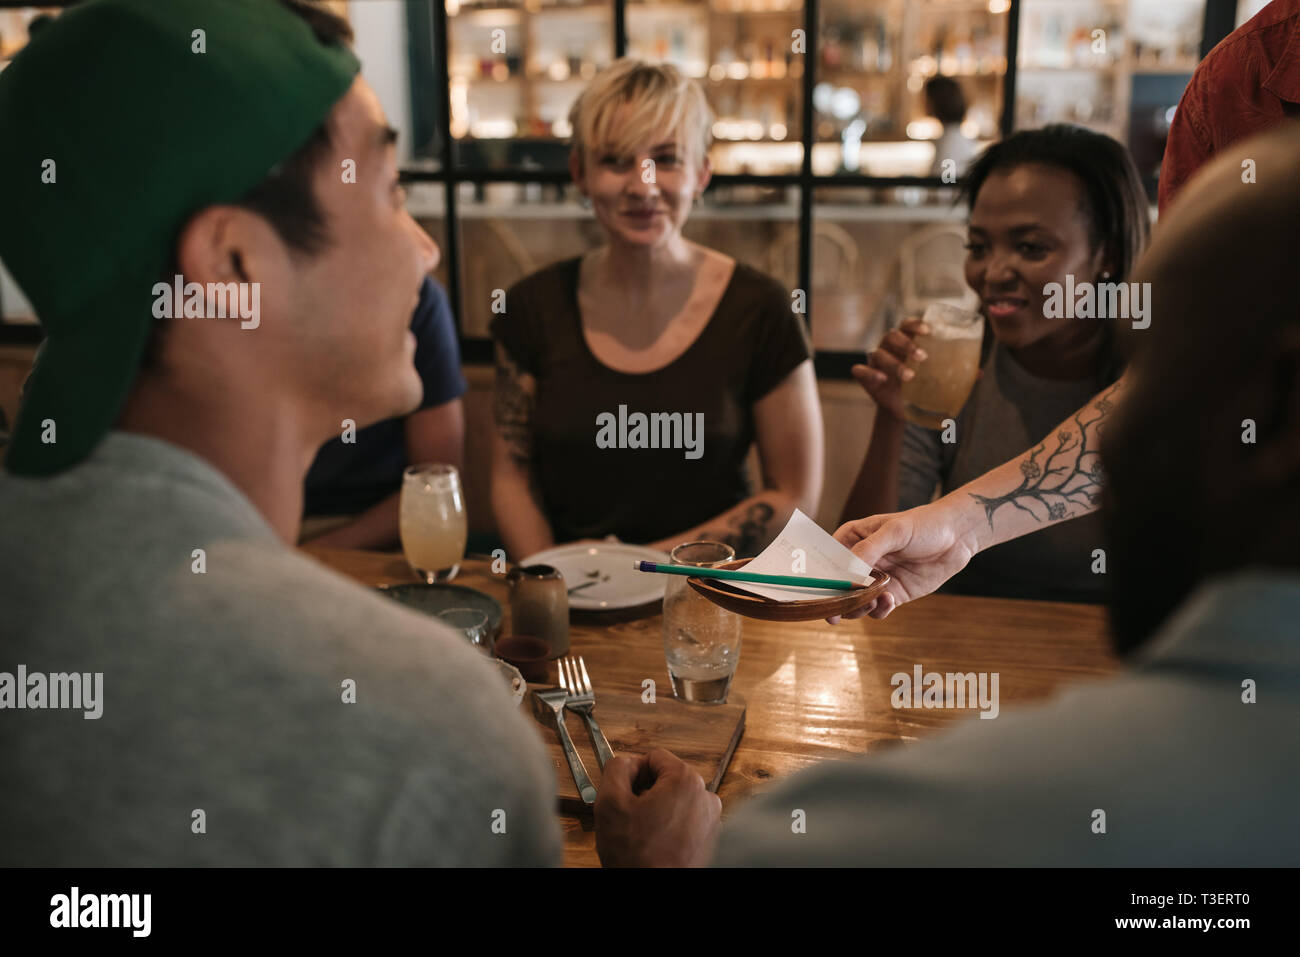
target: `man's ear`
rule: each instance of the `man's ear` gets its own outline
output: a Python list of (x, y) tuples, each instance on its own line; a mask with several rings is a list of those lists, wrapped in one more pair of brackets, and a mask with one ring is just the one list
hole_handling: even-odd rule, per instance
[(177, 241), (177, 263), (185, 280), (199, 283), (252, 282), (263, 281), (287, 260), (287, 252), (272, 226), (260, 216), (239, 206), (208, 206), (190, 218), (182, 228)]
[(1261, 410), (1276, 415), (1276, 428), (1272, 428), (1267, 436), (1259, 436), (1260, 443), (1247, 458), (1257, 483), (1264, 488), (1273, 490), (1288, 486), (1293, 488), (1300, 484), (1300, 327), (1292, 324), (1284, 327), (1275, 344), (1272, 354), (1256, 375), (1265, 408)]

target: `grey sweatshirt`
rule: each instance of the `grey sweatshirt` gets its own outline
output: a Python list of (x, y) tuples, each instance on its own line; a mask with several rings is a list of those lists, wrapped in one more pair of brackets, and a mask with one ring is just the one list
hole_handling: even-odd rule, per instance
[[(561, 836), (555, 809), (555, 779), (535, 727), (512, 703), (497, 673), (454, 633), (287, 548), (243, 494), (207, 462), (166, 442), (115, 431), (78, 467), (50, 479), (0, 478), (0, 864), (79, 866), (202, 865), (552, 865), (560, 862)], [(81, 675), (80, 687), (49, 675)]]

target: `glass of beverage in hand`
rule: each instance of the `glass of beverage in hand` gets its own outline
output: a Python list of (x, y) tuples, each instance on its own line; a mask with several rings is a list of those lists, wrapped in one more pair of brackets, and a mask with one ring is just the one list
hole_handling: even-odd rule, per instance
[(957, 417), (967, 400), (977, 378), (984, 327), (983, 318), (979, 313), (945, 303), (932, 303), (925, 312), (922, 322), (930, 328), (927, 333), (914, 335), (915, 345), (929, 356), (923, 362), (909, 361), (906, 367), (913, 371), (914, 377), (901, 382), (900, 391), (903, 415), (910, 422), (931, 429), (942, 429), (944, 419)]
[(456, 575), (466, 547), (467, 523), (459, 474), (454, 466), (443, 464), (414, 465), (405, 470), (400, 498), (400, 536), (406, 560), (414, 572), (428, 584), (448, 581)]
[[(666, 577), (663, 603), (663, 631), (668, 670), (675, 696), (685, 701), (701, 703), (725, 703), (738, 661), (741, 643), (741, 617), (714, 604), (690, 588), (686, 576), (670, 575)], [(722, 543), (703, 541), (678, 545), (671, 553), (672, 563), (714, 567), (734, 559), (734, 549)]]

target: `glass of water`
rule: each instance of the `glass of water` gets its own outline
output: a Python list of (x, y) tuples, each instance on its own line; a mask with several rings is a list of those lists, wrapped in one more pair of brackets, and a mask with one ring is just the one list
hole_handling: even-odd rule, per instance
[[(668, 670), (675, 696), (685, 701), (716, 704), (725, 703), (740, 654), (742, 630), (740, 617), (714, 604), (690, 588), (686, 576), (667, 576), (663, 607), (664, 643)], [(718, 566), (734, 559), (734, 550), (724, 543), (701, 541), (678, 545), (671, 553), (672, 563), (706, 568)]]

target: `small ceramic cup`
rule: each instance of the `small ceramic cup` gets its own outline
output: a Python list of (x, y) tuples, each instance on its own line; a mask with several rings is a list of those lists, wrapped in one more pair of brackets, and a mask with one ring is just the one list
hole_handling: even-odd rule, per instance
[(548, 659), (550, 655), (550, 646), (540, 639), (529, 635), (512, 635), (499, 638), (495, 644), (495, 655), (516, 667), (523, 675), (526, 680), (532, 682), (545, 682), (548, 676)]

